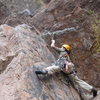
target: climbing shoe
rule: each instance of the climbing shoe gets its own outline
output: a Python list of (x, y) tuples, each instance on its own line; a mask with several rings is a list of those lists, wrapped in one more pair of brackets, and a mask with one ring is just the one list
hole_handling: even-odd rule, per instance
[(92, 90), (93, 96), (94, 97), (98, 96), (97, 95), (97, 90), (94, 89)]
[(43, 74), (44, 75), (48, 73), (49, 72), (42, 70), (44, 71), (35, 71), (36, 74)]

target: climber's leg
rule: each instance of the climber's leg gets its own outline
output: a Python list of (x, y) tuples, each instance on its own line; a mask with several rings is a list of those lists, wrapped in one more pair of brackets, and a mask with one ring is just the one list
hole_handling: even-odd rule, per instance
[(92, 92), (93, 93), (93, 97), (95, 97), (97, 95), (97, 91), (93, 88), (94, 87), (90, 85), (84, 81), (78, 78), (77, 75), (71, 74), (70, 73), (69, 77), (72, 81), (73, 82), (74, 82), (79, 85), (79, 86), (85, 90), (90, 93)]
[(50, 66), (44, 69), (45, 70), (49, 73), (47, 74), (53, 74), (53, 73), (61, 71), (61, 67), (60, 67), (56, 65), (51, 65), (53, 66)]
[(52, 74), (61, 70), (61, 68), (59, 66), (53, 65), (51, 66), (50, 66), (46, 68), (45, 68), (41, 71), (35, 71), (36, 74)]

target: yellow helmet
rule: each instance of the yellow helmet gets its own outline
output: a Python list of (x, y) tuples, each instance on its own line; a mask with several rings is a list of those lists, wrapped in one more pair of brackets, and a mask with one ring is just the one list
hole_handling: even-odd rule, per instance
[(70, 45), (66, 44), (63, 44), (65, 45), (61, 45), (68, 51), (72, 50), (71, 49)]

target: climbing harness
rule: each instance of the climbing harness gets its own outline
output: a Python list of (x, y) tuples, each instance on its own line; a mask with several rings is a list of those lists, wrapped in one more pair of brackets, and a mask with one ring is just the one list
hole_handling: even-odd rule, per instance
[(63, 57), (68, 58), (66, 59), (70, 62), (71, 61), (69, 56), (66, 52), (66, 54), (61, 57)]

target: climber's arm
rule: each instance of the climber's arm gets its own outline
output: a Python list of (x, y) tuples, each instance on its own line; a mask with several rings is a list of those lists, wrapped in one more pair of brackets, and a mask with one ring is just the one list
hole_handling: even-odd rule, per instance
[(53, 46), (54, 49), (61, 52), (66, 51), (62, 48), (59, 48), (55, 46), (54, 48)]
[(65, 48), (59, 48), (55, 46), (55, 40), (52, 40), (51, 47), (60, 52), (66, 51), (63, 49)]

